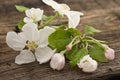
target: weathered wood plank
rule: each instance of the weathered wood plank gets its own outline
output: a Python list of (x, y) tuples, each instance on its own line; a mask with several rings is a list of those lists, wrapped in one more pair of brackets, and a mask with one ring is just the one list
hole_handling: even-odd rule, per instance
[(108, 8), (114, 7), (113, 8), (120, 6), (120, 5), (117, 5), (114, 0), (105, 0), (107, 1), (101, 0), (95, 0), (97, 4), (101, 6), (103, 9)]
[[(9, 31), (15, 30), (15, 27), (17, 23), (24, 15), (17, 12), (14, 7), (15, 4), (21, 4), (25, 5), (29, 7), (39, 7), (48, 11), (44, 12), (47, 14), (51, 14), (51, 9), (53, 12), (53, 10), (41, 2), (41, 0), (16, 0), (11, 1), (9, 0), (0, 0), (0, 45), (0, 80), (80, 80), (91, 79), (89, 80), (95, 79), (97, 80), (103, 78), (105, 79), (114, 75), (120, 74), (120, 14), (119, 16), (120, 10), (120, 5), (117, 4), (120, 2), (119, 0), (115, 0), (116, 2), (113, 0), (69, 0), (59, 0), (59, 2), (64, 3), (64, 2), (71, 6), (71, 9), (82, 11), (85, 13), (85, 16), (81, 18), (81, 23), (78, 27), (78, 29), (83, 30), (84, 26), (87, 25), (91, 25), (103, 31), (103, 33), (100, 33), (95, 36), (98, 39), (106, 40), (110, 46), (111, 47), (114, 49), (115, 49), (116, 54), (116, 58), (115, 60), (108, 63), (99, 63), (99, 67), (98, 70), (91, 74), (88, 74), (84, 73), (79, 69), (78, 68), (72, 69), (69, 67), (68, 60), (64, 69), (65, 70), (59, 71), (61, 72), (55, 71), (54, 71), (49, 67), (49, 63), (41, 65), (40, 65), (36, 62), (24, 65), (18, 65), (14, 63), (15, 56), (20, 53), (18, 52), (16, 52), (11, 49), (6, 45), (5, 40), (6, 33)], [(53, 21), (53, 24), (57, 24), (58, 21)], [(66, 19), (63, 19), (62, 22), (66, 22)], [(108, 4), (110, 5), (105, 5)]]

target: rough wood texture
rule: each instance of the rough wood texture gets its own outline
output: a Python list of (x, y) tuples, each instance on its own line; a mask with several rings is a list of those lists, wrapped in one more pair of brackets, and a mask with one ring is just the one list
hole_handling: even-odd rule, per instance
[[(77, 27), (83, 31), (84, 25), (91, 25), (103, 31), (102, 33), (96, 35), (95, 37), (98, 39), (106, 40), (110, 46), (110, 48), (111, 46), (114, 50), (115, 48), (116, 56), (115, 60), (108, 63), (99, 63), (99, 67), (98, 68), (95, 72), (90, 74), (84, 73), (79, 69), (78, 68), (72, 69), (69, 66), (67, 61), (65, 68), (61, 71), (54, 71), (49, 67), (49, 63), (41, 65), (40, 65), (36, 62), (24, 65), (18, 65), (14, 63), (15, 56), (19, 54), (19, 52), (16, 52), (9, 48), (6, 44), (5, 40), (6, 34), (8, 31), (15, 30), (15, 27), (17, 23), (24, 15), (16, 11), (14, 7), (15, 4), (19, 4), (24, 5), (30, 7), (39, 7), (45, 10), (46, 10), (45, 14), (51, 14), (53, 10), (49, 7), (42, 3), (41, 0), (0, 0), (0, 80), (88, 80), (86, 79), (93, 80), (97, 80), (106, 79), (112, 76), (116, 76), (114, 75), (120, 76), (120, 0), (56, 0), (56, 1), (65, 3), (69, 5), (70, 5), (71, 9), (80, 11), (84, 12), (85, 16), (81, 18), (81, 22), (79, 26)], [(53, 22), (56, 23), (57, 23), (57, 21)], [(63, 20), (63, 22), (65, 21), (67, 20)]]

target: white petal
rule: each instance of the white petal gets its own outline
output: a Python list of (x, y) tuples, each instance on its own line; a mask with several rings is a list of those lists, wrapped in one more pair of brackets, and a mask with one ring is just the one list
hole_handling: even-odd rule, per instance
[(60, 4), (61, 8), (62, 9), (66, 11), (70, 11), (70, 7), (66, 4)]
[(61, 14), (63, 14), (62, 11), (63, 11), (60, 4), (59, 4), (53, 0), (42, 0), (44, 3), (50, 6), (56, 11), (57, 11)]
[(68, 18), (70, 20), (68, 22), (69, 28), (76, 28), (78, 25), (80, 21), (80, 15), (82, 15), (84, 14), (76, 11), (66, 11), (65, 14)]
[(40, 44), (38, 44), (42, 47), (49, 45), (48, 44), (48, 36), (56, 30), (52, 28), (51, 28), (47, 26), (45, 28), (38, 30), (40, 31), (39, 34), (40, 38), (39, 41), (40, 39)]
[(78, 68), (83, 68), (84, 67), (84, 63), (86, 62), (83, 62), (87, 60), (90, 61), (93, 59), (89, 57), (91, 56), (87, 55), (83, 57), (77, 65), (80, 67)]
[(84, 64), (83, 71), (86, 72), (94, 72), (97, 68), (97, 62), (94, 60), (93, 60), (88, 63)]
[(50, 6), (54, 9), (56, 9), (57, 8), (59, 4), (53, 0), (42, 0), (44, 3)]
[(26, 42), (25, 38), (22, 38), (25, 36), (21, 33), (18, 34), (12, 31), (10, 32), (8, 32), (6, 38), (6, 42), (8, 46), (17, 51), (18, 51), (22, 50), (25, 46)]
[(43, 47), (45, 48), (38, 48), (35, 53), (36, 58), (37, 60), (40, 64), (45, 63), (50, 60), (55, 51), (56, 50), (52, 50), (52, 49), (48, 47)]
[[(50, 6), (54, 5), (54, 4), (57, 4), (57, 2), (55, 2), (54, 0), (42, 0), (42, 2), (44, 2), (46, 4)], [(55, 3), (53, 4), (53, 3)]]
[(40, 21), (42, 18), (43, 14), (43, 10), (40, 10), (40, 8), (37, 8), (35, 11), (36, 17), (36, 21)]
[(34, 41), (38, 41), (39, 37), (39, 32), (37, 28), (37, 24), (33, 23), (28, 23), (24, 25), (22, 29), (23, 32), (27, 39), (27, 40)]
[(81, 62), (77, 64), (80, 69), (81, 67), (83, 71), (86, 72), (92, 72), (96, 70), (97, 68), (97, 62), (90, 57), (91, 56), (87, 55), (83, 57), (80, 61)]
[(15, 62), (15, 63), (19, 64), (23, 64), (28, 63), (35, 61), (35, 58), (32, 52), (28, 50), (25, 50), (21, 51), (21, 52), (17, 57), (16, 55)]
[(26, 16), (30, 18), (32, 14), (31, 9), (29, 9), (25, 11), (26, 15)]
[(31, 8), (30, 11), (31, 15), (29, 17), (33, 19), (35, 20), (33, 21), (40, 21), (43, 15), (43, 10), (42, 10), (39, 8)]
[(42, 17), (43, 13), (43, 12), (44, 11), (39, 8), (32, 8), (28, 10), (26, 10), (26, 14), (28, 18), (29, 16), (29, 18), (34, 20), (36, 23), (36, 21), (40, 21)]
[(24, 20), (25, 23), (33, 22), (33, 20), (31, 18), (27, 17), (25, 17)]

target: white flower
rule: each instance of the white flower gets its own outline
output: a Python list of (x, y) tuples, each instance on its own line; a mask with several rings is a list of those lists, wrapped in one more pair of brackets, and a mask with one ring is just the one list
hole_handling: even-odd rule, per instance
[(80, 21), (80, 15), (83, 15), (83, 13), (76, 11), (70, 11), (70, 9), (68, 5), (66, 4), (59, 4), (53, 0), (42, 0), (44, 3), (50, 6), (54, 9), (56, 9), (54, 10), (60, 13), (58, 14), (65, 15), (68, 17), (69, 20), (68, 23), (69, 28), (76, 28)]
[(25, 11), (27, 17), (24, 18), (24, 22), (27, 23), (32, 22), (36, 22), (40, 21), (43, 15), (43, 10), (39, 9), (41, 8), (38, 8), (34, 9), (36, 8), (32, 8)]
[(22, 29), (22, 32), (17, 34), (18, 33), (16, 33), (12, 31), (7, 33), (6, 40), (6, 41), (8, 45), (8, 46), (17, 51), (21, 51), (19, 55), (16, 57), (15, 62), (15, 63), (20, 64), (29, 63), (35, 61), (35, 57), (40, 64), (41, 64), (46, 62), (50, 60), (50, 59), (54, 53), (54, 50), (53, 50), (47, 46), (48, 44), (48, 37), (51, 33), (55, 31), (53, 28), (47, 27), (44, 28), (39, 30), (37, 28), (37, 24), (33, 23), (28, 23), (24, 25)]
[(50, 67), (54, 69), (59, 70), (63, 69), (63, 68), (65, 65), (65, 58), (63, 54), (57, 53), (53, 55), (51, 59), (50, 66)]
[(84, 56), (80, 61), (80, 63), (78, 63), (78, 67), (81, 68), (83, 68), (81, 69), (85, 72), (92, 72), (96, 70), (97, 68), (97, 62), (94, 60), (88, 55)]

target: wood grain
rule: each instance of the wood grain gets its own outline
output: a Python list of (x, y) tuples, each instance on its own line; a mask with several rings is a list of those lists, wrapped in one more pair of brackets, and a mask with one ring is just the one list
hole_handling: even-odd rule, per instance
[[(25, 15), (16, 11), (14, 7), (15, 4), (19, 4), (24, 5), (30, 7), (39, 7), (45, 10), (45, 14), (49, 14), (48, 15), (52, 14), (53, 9), (49, 7), (42, 3), (41, 0), (0, 0), (0, 80), (97, 80), (106, 79), (112, 76), (118, 75), (119, 77), (120, 73), (120, 0), (55, 0), (61, 3), (64, 3), (69, 4), (72, 10), (76, 10), (84, 12), (85, 15), (81, 18), (81, 22), (78, 27), (78, 29), (83, 30), (85, 25), (91, 25), (103, 31), (103, 32), (96, 35), (95, 37), (98, 39), (106, 40), (110, 46), (111, 48), (115, 49), (116, 55), (116, 56), (115, 60), (111, 61), (108, 63), (99, 63), (99, 67), (98, 68), (94, 73), (89, 73), (91, 74), (84, 73), (79, 69), (77, 68), (73, 69), (69, 67), (68, 60), (67, 62), (64, 69), (61, 71), (56, 71), (52, 70), (49, 66), (49, 63), (41, 65), (40, 65), (36, 62), (24, 65), (18, 65), (14, 63), (15, 56), (19, 54), (20, 53), (14, 51), (7, 46), (5, 40), (6, 34), (8, 31), (15, 30), (15, 27), (20, 19), (24, 17)], [(53, 24), (57, 24), (58, 20), (54, 21), (53, 20)], [(66, 22), (66, 19), (63, 19), (62, 22)]]

